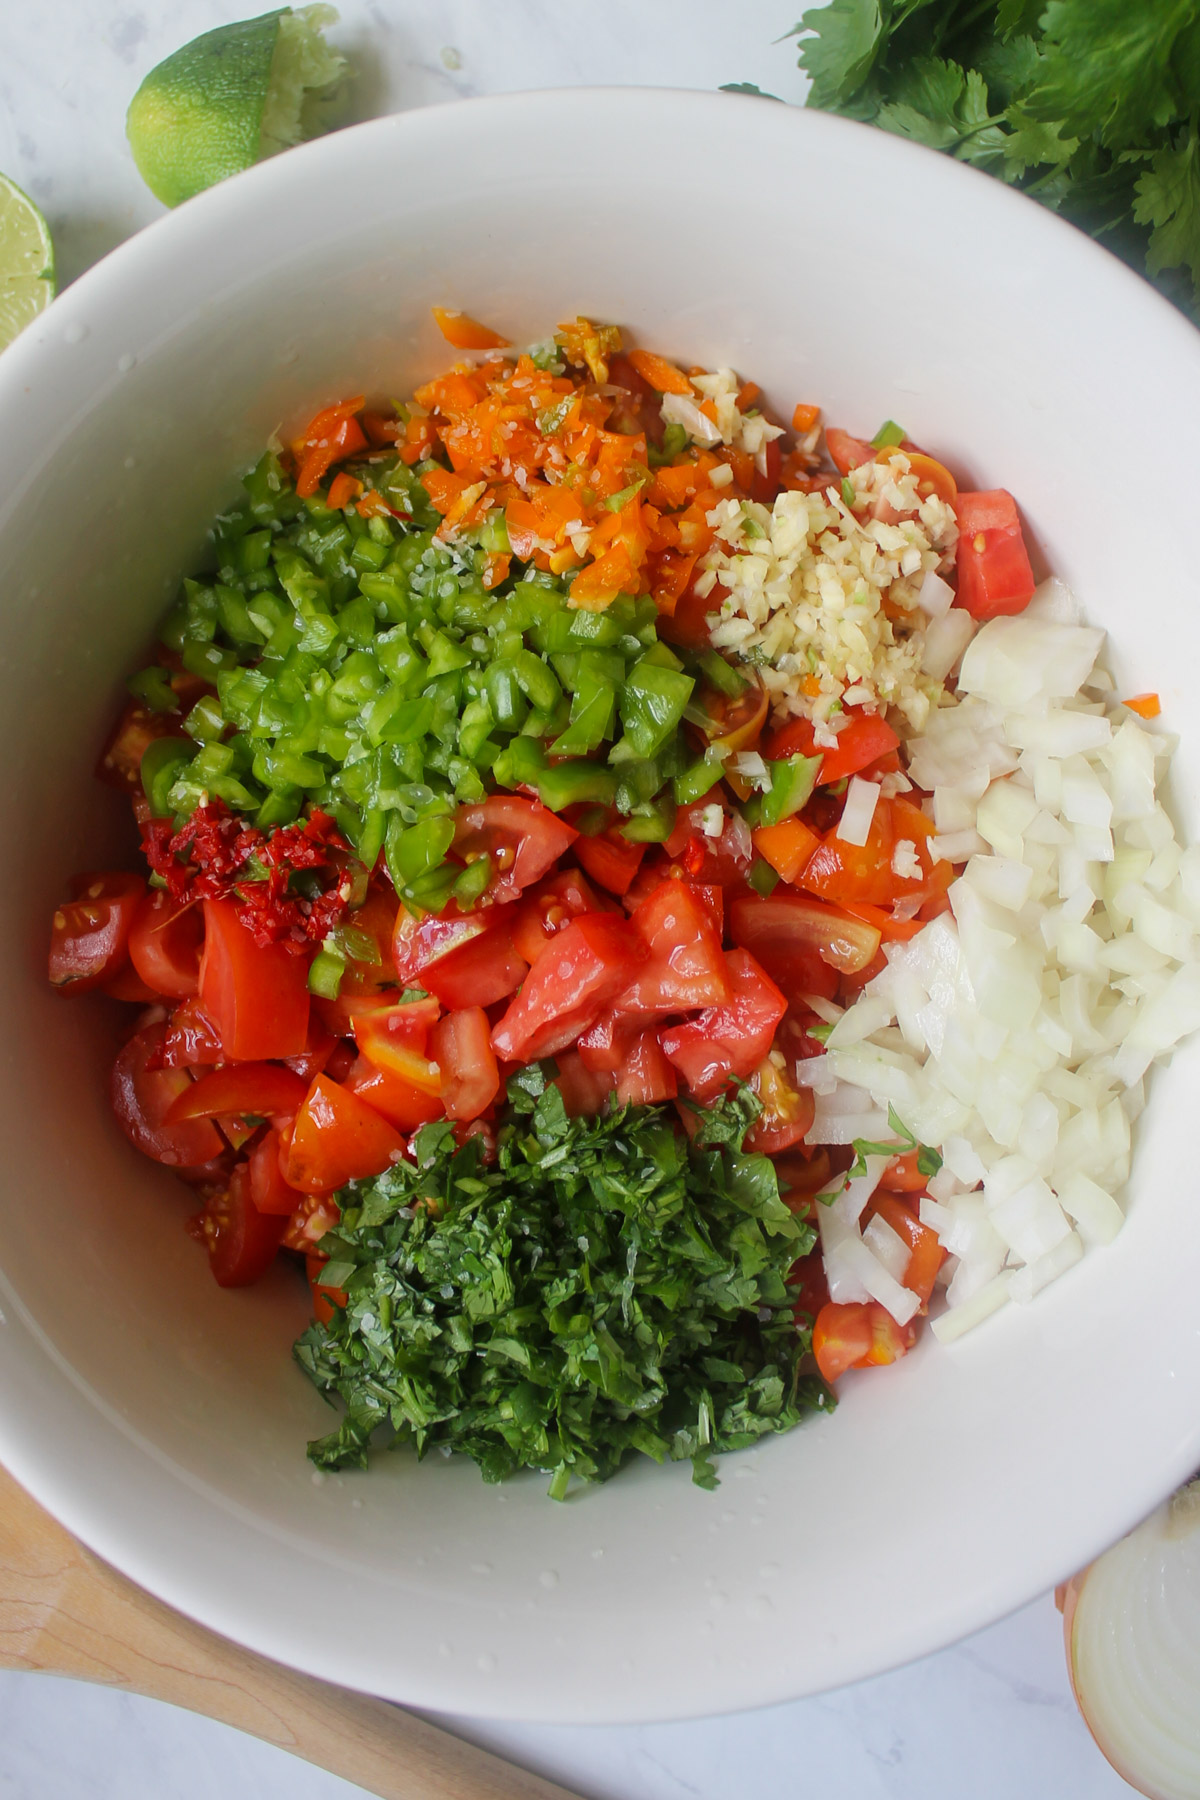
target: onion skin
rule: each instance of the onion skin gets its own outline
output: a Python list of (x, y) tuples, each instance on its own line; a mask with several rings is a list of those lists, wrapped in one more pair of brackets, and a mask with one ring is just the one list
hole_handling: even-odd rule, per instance
[[(1200, 1481), (1199, 1477), (1181, 1490), (1117, 1545), (1056, 1589), (1055, 1599), (1063, 1618), (1067, 1665), (1073, 1692), (1082, 1717), (1101, 1753), (1123, 1780), (1149, 1800), (1200, 1800), (1200, 1684), (1192, 1707), (1173, 1714), (1174, 1732), (1163, 1726), (1158, 1744), (1147, 1712), (1139, 1713), (1139, 1725), (1131, 1732), (1122, 1730), (1109, 1696), (1103, 1699), (1091, 1691), (1083, 1649), (1100, 1644), (1113, 1655), (1113, 1666), (1124, 1669), (1121, 1651), (1145, 1654), (1147, 1674), (1174, 1669), (1171, 1649), (1164, 1638), (1139, 1642), (1138, 1625), (1145, 1626), (1142, 1606), (1168, 1590), (1172, 1573), (1168, 1565), (1171, 1549), (1200, 1534)], [(1179, 1581), (1194, 1583), (1195, 1562), (1174, 1572)], [(1138, 1707), (1134, 1691), (1122, 1692), (1132, 1716)], [(1176, 1762), (1176, 1773), (1163, 1781), (1163, 1762)], [(1142, 1756), (1159, 1763), (1157, 1770), (1140, 1766)], [(1200, 1609), (1200, 1591), (1192, 1595)], [(1135, 1617), (1130, 1601), (1139, 1603)]]

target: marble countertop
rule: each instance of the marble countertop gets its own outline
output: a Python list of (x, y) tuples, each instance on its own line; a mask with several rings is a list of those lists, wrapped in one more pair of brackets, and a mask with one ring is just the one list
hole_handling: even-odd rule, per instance
[[(1116, 1800), (1132, 1791), (1105, 1765), (1078, 1717), (1068, 1686), (1058, 1615), (1049, 1596), (990, 1629), (925, 1661), (852, 1688), (764, 1711), (684, 1724), (598, 1729), (451, 1720), (454, 1729), (594, 1800), (736, 1800), (767, 1794), (810, 1800), (1002, 1800), (1026, 1794), (1065, 1800)], [(442, 0), (345, 0), (331, 37), (355, 61), (357, 117), (487, 93), (586, 82), (714, 88), (728, 81), (752, 81), (790, 102), (805, 91), (789, 31), (803, 7), (798, 0)], [(144, 73), (187, 38), (251, 11), (243, 0), (0, 0), (0, 168), (30, 193), (47, 215), (57, 246), (60, 282), (67, 282), (162, 211), (134, 170), (123, 135), (124, 110)], [(5, 1800), (299, 1800), (348, 1800), (360, 1790), (219, 1725), (163, 1705), (45, 1676), (0, 1673), (0, 1796)]]

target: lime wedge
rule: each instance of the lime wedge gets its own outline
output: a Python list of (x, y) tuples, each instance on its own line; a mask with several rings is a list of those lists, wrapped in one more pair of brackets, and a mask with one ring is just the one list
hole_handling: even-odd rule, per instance
[(154, 68), (143, 81), (128, 109), (126, 128), (135, 163), (155, 196), (172, 207), (228, 176), (331, 127), (339, 121), (346, 76), (346, 60), (324, 43), (321, 31), (339, 17), (334, 7), (317, 3), (294, 11), (289, 6), (249, 20), (223, 25), (191, 41)]
[(54, 253), (50, 233), (43, 215), (25, 193), (0, 173), (0, 350), (7, 346), (30, 321), (49, 304), (55, 293)]

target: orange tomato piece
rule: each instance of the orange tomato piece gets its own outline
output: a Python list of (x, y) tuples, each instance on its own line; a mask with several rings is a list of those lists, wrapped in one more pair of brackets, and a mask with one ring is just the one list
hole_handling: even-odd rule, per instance
[(290, 1185), (309, 1192), (337, 1190), (351, 1179), (379, 1174), (404, 1153), (404, 1141), (383, 1116), (352, 1091), (322, 1074), (315, 1077), (297, 1114), (288, 1151), (285, 1177)]

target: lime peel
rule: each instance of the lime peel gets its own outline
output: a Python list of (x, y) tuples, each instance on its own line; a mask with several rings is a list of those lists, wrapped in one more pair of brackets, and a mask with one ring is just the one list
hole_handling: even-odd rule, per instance
[(55, 294), (55, 271), (53, 246), (47, 222), (32, 200), (8, 178), (0, 173), (0, 351), (7, 346), (30, 321), (48, 305)]
[(136, 165), (155, 196), (172, 207), (221, 180), (329, 128), (339, 121), (347, 70), (345, 59), (325, 43), (321, 33), (339, 17), (334, 7), (318, 3), (294, 11), (289, 6), (254, 18), (221, 26), (187, 43), (148, 73), (131, 102), (125, 126)]

